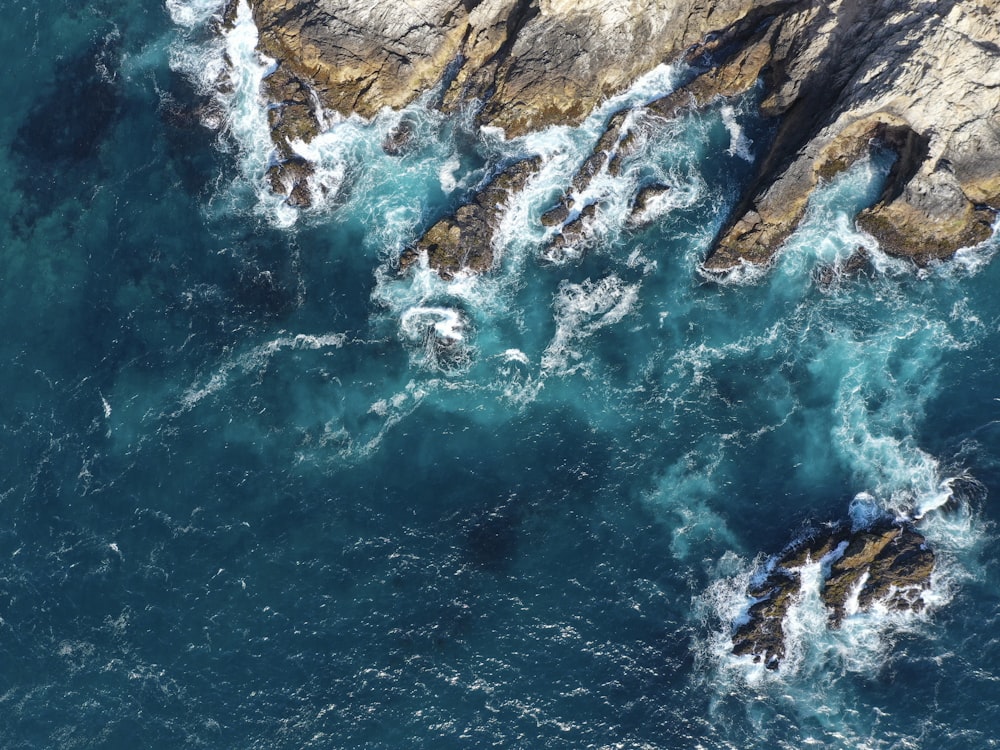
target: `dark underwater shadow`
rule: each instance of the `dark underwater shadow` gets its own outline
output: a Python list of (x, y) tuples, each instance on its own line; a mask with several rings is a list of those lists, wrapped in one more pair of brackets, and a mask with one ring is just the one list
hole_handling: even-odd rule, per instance
[(23, 204), (15, 221), (15, 232), (30, 229), (39, 218), (54, 209), (57, 204), (67, 197), (80, 194), (100, 182), (102, 173), (99, 157), (101, 148), (121, 118), (123, 93), (117, 71), (121, 46), (118, 34), (110, 33), (95, 40), (83, 52), (59, 61), (52, 82), (39, 96), (18, 129), (10, 148), (10, 154), (18, 172), (16, 183), (23, 193)]

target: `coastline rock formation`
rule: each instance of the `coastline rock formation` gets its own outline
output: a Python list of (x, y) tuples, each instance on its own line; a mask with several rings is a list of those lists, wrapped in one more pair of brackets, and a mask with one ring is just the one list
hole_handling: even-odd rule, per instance
[(497, 210), (507, 203), (510, 196), (520, 191), (541, 166), (541, 158), (535, 157), (516, 162), (488, 181), (474, 196), (471, 202), (463, 206), (454, 214), (441, 220), (431, 227), (415, 245), (403, 252), (400, 259), (400, 268), (405, 270), (418, 261), (421, 253), (426, 253), (430, 267), (435, 269), (442, 278), (449, 279), (462, 270), (480, 273), (490, 270), (494, 265), (493, 236), (496, 228), (495, 217)]
[[(775, 121), (775, 138), (757, 154), (754, 174), (703, 264), (706, 272), (723, 274), (745, 262), (767, 263), (803, 217), (812, 190), (876, 148), (892, 149), (898, 156), (880, 199), (857, 219), (888, 251), (925, 263), (987, 238), (1000, 200), (1000, 30), (995, 10), (981, 0), (716, 0), (409, 0), (389, 6), (327, 0), (250, 0), (262, 51), (279, 61), (278, 68), (265, 85), (274, 110), (272, 121), (280, 157), (291, 139), (312, 137), (322, 108), (371, 117), (384, 107), (402, 107), (432, 89), (445, 111), (477, 105), (479, 123), (503, 127), (511, 137), (555, 123), (575, 123), (657, 64), (683, 57), (691, 66), (691, 79), (677, 91), (645, 107), (656, 116), (672, 117), (682, 108), (704, 106), (719, 96), (736, 96), (762, 81), (761, 114)], [(624, 113), (618, 114), (573, 183), (574, 190), (631, 148)], [(565, 215), (546, 215), (557, 225), (576, 213), (566, 198)]]
[(754, 662), (762, 663), (769, 669), (777, 669), (786, 654), (784, 624), (786, 615), (802, 592), (802, 568), (811, 563), (821, 563), (823, 578), (821, 598), (828, 611), (829, 625), (836, 629), (852, 611), (869, 611), (877, 604), (892, 610), (921, 611), (924, 607), (923, 592), (928, 589), (936, 558), (922, 535), (906, 522), (883, 520), (866, 529), (854, 530), (848, 525), (842, 525), (794, 544), (772, 561), (763, 580), (751, 584), (746, 593), (753, 600), (744, 621), (735, 628), (732, 636), (733, 654), (751, 656)]

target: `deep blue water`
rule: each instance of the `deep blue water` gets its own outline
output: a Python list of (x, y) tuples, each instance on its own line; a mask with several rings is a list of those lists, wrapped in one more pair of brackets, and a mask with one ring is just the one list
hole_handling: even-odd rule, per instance
[[(887, 258), (853, 227), (853, 214), (876, 198), (890, 159), (880, 154), (825, 188), (773, 268), (720, 284), (706, 282), (697, 266), (770, 128), (756, 117), (753, 96), (659, 125), (619, 180), (605, 180), (606, 221), (583, 257), (547, 258), (537, 217), (552, 204), (620, 101), (610, 103), (583, 125), (510, 141), (414, 104), (419, 148), (399, 159), (378, 146), (399, 115), (335, 121), (313, 147), (329, 197), (300, 215), (262, 189), (269, 154), (250, 29), (244, 22), (226, 43), (207, 31), (213, 3), (58, 2), (4, 6), (0, 131), (2, 244), (0, 458), (0, 747), (71, 747), (994, 748), (1000, 722), (1000, 654), (994, 497), (1000, 492), (1000, 272), (991, 242), (924, 272)], [(796, 608), (791, 659), (775, 674), (728, 656), (728, 633), (753, 567), (808, 527), (872, 507), (915, 514), (952, 496), (954, 510), (929, 510), (921, 525), (941, 559), (925, 615), (858, 614), (831, 632), (813, 602)], [(546, 169), (506, 214), (496, 272), (445, 284), (424, 269), (402, 278), (394, 269), (399, 252), (507, 158), (541, 152)], [(674, 186), (653, 227), (633, 232), (621, 226), (627, 190), (654, 177)], [(871, 276), (818, 284), (819, 268), (869, 245), (877, 268)], [(235, 95), (213, 103), (209, 87), (227, 43), (237, 64)], [(633, 104), (665, 92), (684, 71), (660, 71), (626, 97)]]

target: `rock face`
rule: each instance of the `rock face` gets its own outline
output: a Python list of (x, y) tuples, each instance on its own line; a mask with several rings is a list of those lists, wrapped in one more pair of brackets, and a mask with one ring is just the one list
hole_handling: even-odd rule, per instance
[[(693, 67), (693, 79), (675, 93), (647, 106), (648, 112), (668, 119), (684, 108), (739, 94), (760, 80), (763, 84), (762, 114), (776, 121), (776, 137), (757, 156), (754, 176), (704, 262), (706, 272), (722, 274), (746, 261), (766, 264), (800, 222), (812, 191), (876, 147), (892, 149), (899, 156), (880, 198), (858, 220), (889, 251), (924, 263), (989, 237), (995, 207), (1000, 206), (1000, 30), (994, 7), (982, 0), (416, 0), (389, 4), (360, 3), (354, 0), (250, 0), (263, 51), (280, 62), (267, 84), (279, 152), (293, 138), (308, 139), (316, 129), (317, 106), (371, 117), (384, 106), (399, 107), (434, 89), (438, 105), (449, 111), (477, 101), (480, 123), (501, 126), (512, 136), (555, 123), (576, 123), (602, 101), (659, 63), (683, 56)], [(571, 188), (578, 192), (598, 170), (609, 170), (632, 149), (625, 113), (613, 117), (592, 158), (584, 162)], [(568, 199), (546, 220), (559, 227), (576, 212)]]
[(756, 178), (706, 264), (707, 269), (723, 271), (745, 259), (766, 262), (801, 219), (811, 190), (822, 180), (830, 178), (877, 144), (894, 150), (899, 156), (878, 203), (861, 214), (858, 221), (890, 252), (911, 257), (919, 263), (951, 255), (956, 249), (988, 238), (993, 213), (980, 207), (1000, 205), (1000, 34), (995, 9), (978, 2), (917, 3), (886, 1), (867, 3), (844, 0), (832, 3), (797, 3), (773, 30), (770, 67), (763, 76), (768, 90), (761, 110), (780, 121), (777, 137), (759, 166)]
[(372, 116), (385, 106), (400, 108), (438, 84), (442, 84), (441, 101), (447, 109), (475, 99), (485, 100), (482, 122), (502, 126), (513, 136), (551, 124), (579, 120), (605, 97), (629, 85), (635, 78), (694, 44), (709, 30), (727, 28), (759, 5), (778, 6), (788, 2), (755, 3), (751, 0), (719, 0), (710, 4), (700, 0), (408, 0), (404, 2), (377, 4), (336, 0), (251, 0), (263, 50), (315, 87), (325, 106), (337, 111)]
[(879, 604), (890, 609), (920, 611), (925, 606), (921, 594), (928, 588), (936, 557), (926, 545), (924, 537), (909, 524), (885, 520), (863, 530), (854, 531), (848, 526), (840, 526), (793, 545), (778, 557), (763, 580), (749, 587), (747, 594), (754, 602), (749, 608), (746, 619), (735, 628), (732, 638), (734, 654), (750, 656), (770, 669), (777, 669), (786, 654), (784, 624), (786, 616), (801, 591), (801, 570), (805, 564), (822, 562), (824, 577), (821, 594), (828, 611), (830, 627), (839, 627), (852, 606), (863, 612)]

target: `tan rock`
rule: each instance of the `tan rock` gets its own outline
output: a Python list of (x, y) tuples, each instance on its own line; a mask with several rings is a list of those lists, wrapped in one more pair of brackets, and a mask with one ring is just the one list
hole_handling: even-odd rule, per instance
[[(763, 79), (762, 113), (777, 120), (776, 137), (759, 159), (754, 174), (703, 266), (721, 274), (745, 261), (767, 264), (803, 217), (812, 191), (879, 145), (895, 150), (900, 157), (877, 204), (862, 214), (859, 221), (888, 251), (926, 262), (988, 237), (993, 213), (982, 206), (1000, 204), (1000, 31), (995, 8), (981, 0), (951, 0), (948, 4), (900, 0), (420, 0), (375, 4), (341, 0), (251, 0), (263, 51), (279, 60), (285, 79), (268, 84), (285, 98), (275, 124), (278, 147), (293, 137), (310, 138), (309, 104), (300, 93), (287, 97), (297, 84), (313, 89), (324, 108), (371, 117), (384, 107), (400, 107), (436, 88), (441, 106), (449, 110), (479, 102), (479, 122), (504, 127), (510, 137), (555, 123), (575, 123), (654, 66), (681, 56), (704, 71), (679, 91), (650, 106), (652, 113), (672, 118), (682, 106), (703, 106), (717, 96), (734, 96)], [(619, 117), (574, 181), (574, 189), (602, 168), (613, 170), (632, 145)]]
[(725, 271), (745, 259), (766, 263), (803, 218), (809, 196), (821, 179), (830, 177), (869, 151), (868, 142), (886, 144), (900, 155), (878, 204), (860, 217), (860, 224), (874, 234), (887, 251), (912, 257), (919, 262), (951, 255), (959, 248), (988, 238), (991, 212), (976, 209), (976, 204), (1000, 204), (1000, 80), (1000, 26), (990, 20), (990, 11), (976, 2), (954, 2), (945, 18), (934, 3), (885, 2), (876, 4), (842, 0), (827, 4), (827, 14), (799, 13), (799, 18), (782, 29), (769, 82), (772, 91), (761, 108), (783, 119), (770, 153), (761, 162), (755, 182), (704, 265), (711, 271)]

